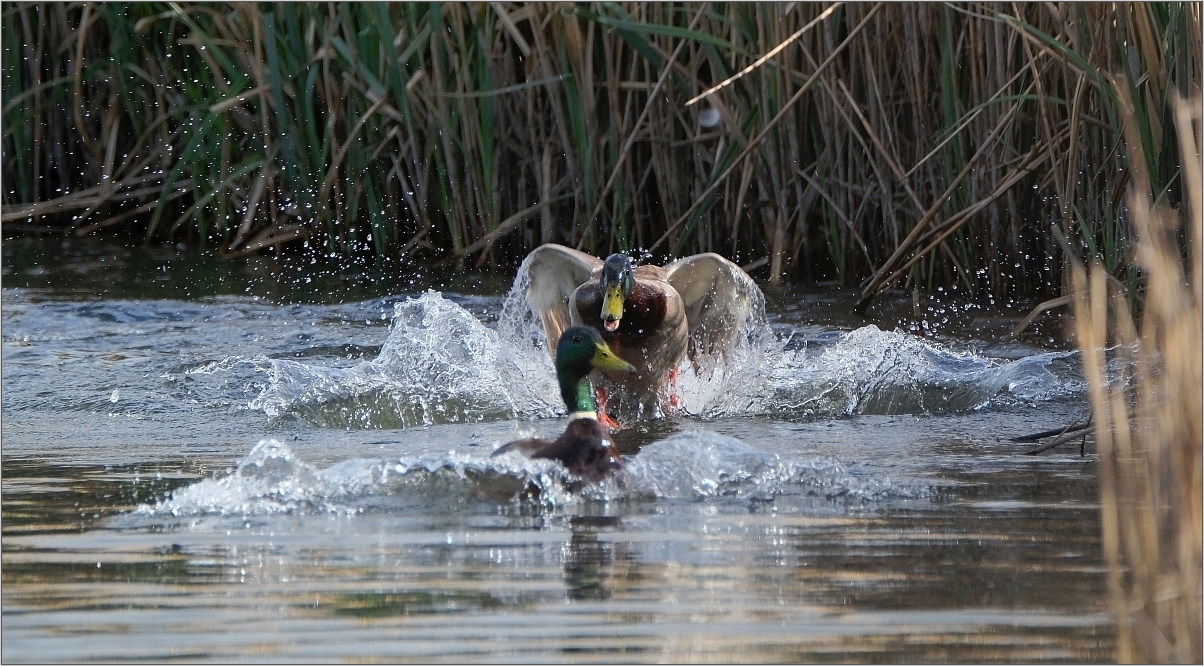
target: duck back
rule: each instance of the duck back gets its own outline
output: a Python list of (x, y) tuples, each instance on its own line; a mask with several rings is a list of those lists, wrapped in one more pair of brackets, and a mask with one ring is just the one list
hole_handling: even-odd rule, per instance
[(492, 457), (511, 452), (518, 452), (531, 458), (557, 459), (571, 472), (589, 481), (596, 481), (622, 467), (623, 463), (615, 445), (611, 443), (598, 422), (589, 418), (580, 418), (570, 422), (562, 435), (552, 442), (536, 438), (517, 440), (504, 445), (493, 452)]

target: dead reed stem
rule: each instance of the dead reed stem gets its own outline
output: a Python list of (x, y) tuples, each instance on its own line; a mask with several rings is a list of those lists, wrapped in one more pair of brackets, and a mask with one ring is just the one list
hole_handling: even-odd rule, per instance
[[(1133, 257), (1146, 283), (1146, 298), (1139, 328), (1132, 320), (1126, 294), (1110, 286), (1106, 269), (1096, 261), (1088, 272), (1079, 265), (1073, 269), (1076, 327), (1097, 426), (1103, 538), (1110, 596), (1118, 627), (1117, 660), (1127, 663), (1201, 662), (1202, 487), (1201, 483), (1202, 411), (1202, 309), (1199, 248), (1202, 238), (1200, 203), (1201, 101), (1198, 96), (1189, 102), (1175, 100), (1175, 116), (1185, 168), (1189, 205), (1177, 210), (1155, 202), (1147, 170), (1136, 168), (1127, 197), (1137, 238)], [(1126, 127), (1126, 148), (1140, 151), (1141, 139), (1132, 107), (1122, 104)], [(1129, 386), (1136, 386), (1135, 400), (1125, 398)]]

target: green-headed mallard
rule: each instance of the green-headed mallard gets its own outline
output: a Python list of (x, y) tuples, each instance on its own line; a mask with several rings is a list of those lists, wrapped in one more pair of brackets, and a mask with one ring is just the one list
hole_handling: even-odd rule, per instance
[(569, 423), (564, 433), (554, 441), (532, 438), (509, 442), (493, 452), (494, 456), (515, 451), (532, 458), (548, 458), (558, 460), (572, 472), (588, 480), (598, 480), (623, 464), (615, 446), (600, 424), (588, 375), (593, 368), (618, 374), (635, 372), (635, 368), (615, 355), (596, 330), (585, 327), (571, 327), (558, 336), (555, 363), (560, 391), (568, 412)]
[(758, 288), (742, 269), (715, 253), (706, 253), (679, 259), (663, 267), (647, 265), (635, 266), (626, 254), (613, 254), (603, 261), (591, 255), (556, 244), (545, 244), (535, 249), (526, 261), (529, 278), (528, 301), (542, 324), (546, 340), (555, 341), (567, 326), (586, 325), (596, 329), (619, 357), (636, 367), (635, 374), (603, 371), (608, 379), (644, 405), (659, 398), (676, 406), (676, 370), (687, 355), (696, 367), (731, 351), (750, 312)]

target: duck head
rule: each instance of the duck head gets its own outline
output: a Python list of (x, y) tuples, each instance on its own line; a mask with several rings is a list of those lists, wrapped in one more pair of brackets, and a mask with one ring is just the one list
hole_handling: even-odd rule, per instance
[(635, 367), (621, 359), (613, 352), (595, 329), (578, 325), (565, 330), (558, 342), (556, 352), (556, 369), (562, 397), (570, 414), (570, 419), (578, 417), (596, 418), (596, 407), (590, 384), (587, 377), (591, 370), (596, 368), (604, 371), (635, 373)]
[(617, 330), (623, 315), (623, 307), (624, 301), (631, 293), (634, 286), (633, 268), (632, 261), (627, 255), (617, 253), (609, 256), (604, 263), (600, 280), (604, 295), (601, 316), (605, 330), (610, 331)]

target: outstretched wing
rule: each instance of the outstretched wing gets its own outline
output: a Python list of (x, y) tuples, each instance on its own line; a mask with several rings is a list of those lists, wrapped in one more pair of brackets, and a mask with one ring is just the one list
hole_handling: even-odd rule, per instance
[(512, 441), (496, 449), (491, 453), (491, 457), (499, 456), (511, 452), (517, 452), (527, 457), (532, 457), (541, 450), (553, 443), (545, 439), (535, 438), (524, 439)]
[(556, 244), (544, 244), (532, 251), (527, 260), (527, 269), (530, 282), (528, 286), (528, 301), (533, 311), (540, 319), (549, 351), (554, 353), (556, 345), (562, 332), (570, 326), (569, 299), (578, 286), (589, 280), (594, 270), (602, 267), (602, 261), (596, 257), (580, 251)]
[(666, 267), (669, 282), (679, 293), (683, 301), (690, 338), (688, 355), (697, 366), (701, 356), (715, 357), (728, 354), (734, 346), (749, 316), (758, 287), (740, 267), (715, 253), (703, 253), (674, 261)]

